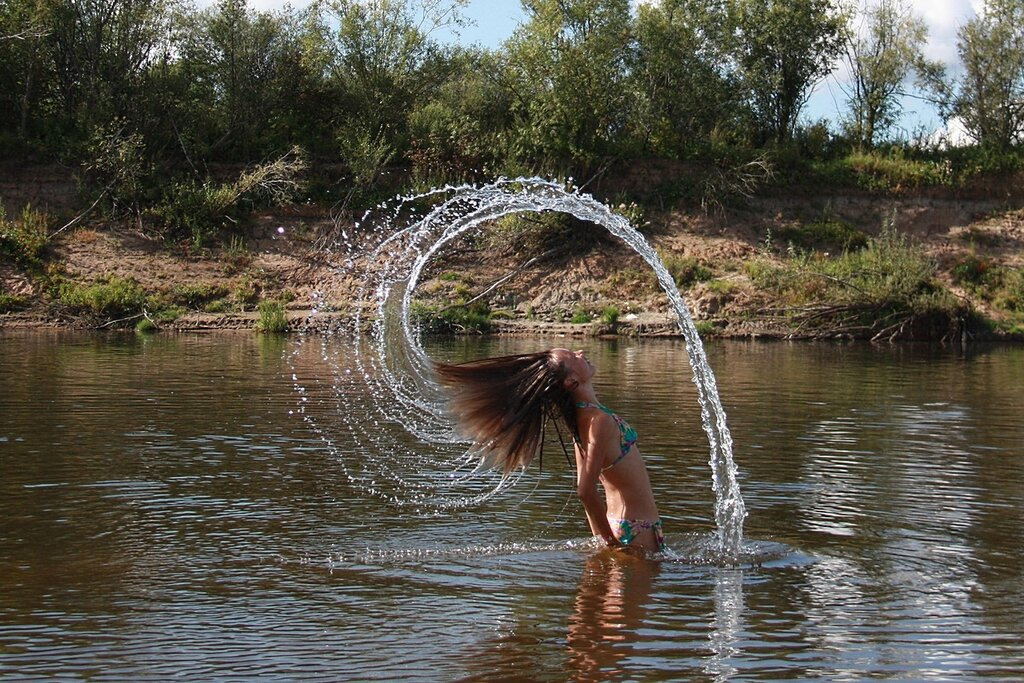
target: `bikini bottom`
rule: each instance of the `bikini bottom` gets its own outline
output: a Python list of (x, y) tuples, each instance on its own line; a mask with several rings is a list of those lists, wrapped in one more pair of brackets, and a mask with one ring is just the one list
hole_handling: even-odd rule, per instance
[(666, 547), (665, 543), (662, 523), (660, 519), (653, 521), (634, 519), (619, 519), (612, 520), (613, 526), (618, 528), (618, 538), (622, 543), (627, 545), (636, 538), (637, 534), (644, 530), (649, 529), (653, 530), (655, 538), (659, 551), (664, 551)]

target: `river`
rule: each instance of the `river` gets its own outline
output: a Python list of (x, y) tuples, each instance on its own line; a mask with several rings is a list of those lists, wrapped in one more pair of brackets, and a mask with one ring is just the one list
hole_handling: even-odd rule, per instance
[[(234, 334), (143, 336), (11, 331), (0, 334), (0, 677), (346, 680), (674, 680), (1018, 678), (1024, 662), (1024, 348), (1007, 346), (948, 347), (717, 341), (706, 346), (730, 424), (746, 510), (745, 538), (777, 549), (756, 563), (726, 568), (689, 561), (686, 550), (715, 531), (708, 450), (683, 345), (676, 340), (461, 339), (428, 343), (430, 354), (451, 359), (583, 344), (598, 367), (598, 395), (637, 428), (675, 560), (647, 561), (594, 551), (567, 466), (556, 444), (547, 450), (542, 468), (479, 505), (430, 515), (370, 493), (348, 475), (366, 454), (343, 438), (345, 420), (327, 397), (349, 349), (339, 348), (325, 361), (328, 340)], [(300, 410), (294, 377), (309, 378), (311, 398)], [(406, 439), (394, 425), (379, 425), (383, 438)], [(337, 428), (331, 449), (323, 436)]]

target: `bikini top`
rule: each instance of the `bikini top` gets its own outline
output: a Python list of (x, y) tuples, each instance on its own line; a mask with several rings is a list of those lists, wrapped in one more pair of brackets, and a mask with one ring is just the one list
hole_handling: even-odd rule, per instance
[(637, 442), (638, 438), (637, 432), (625, 421), (614, 412), (602, 404), (587, 402), (577, 402), (575, 407), (580, 408), (592, 407), (598, 409), (612, 417), (618, 428), (620, 435), (620, 455), (610, 464), (602, 468), (603, 472), (613, 467), (629, 453), (633, 445)]

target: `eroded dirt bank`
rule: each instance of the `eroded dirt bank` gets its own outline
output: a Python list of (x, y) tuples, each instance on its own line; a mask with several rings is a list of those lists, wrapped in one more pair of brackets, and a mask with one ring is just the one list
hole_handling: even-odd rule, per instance
[[(987, 194), (885, 197), (846, 193), (796, 193), (751, 199), (740, 207), (709, 215), (699, 210), (646, 210), (643, 230), (664, 260), (701, 269), (702, 277), (684, 278), (681, 288), (703, 332), (729, 336), (788, 336), (795, 331), (781, 312), (788, 304), (756, 284), (750, 263), (782, 264), (793, 249), (783, 237), (804, 226), (836, 221), (866, 235), (877, 235), (886, 223), (919, 243), (938, 267), (938, 279), (977, 312), (998, 320), (999, 310), (958, 283), (957, 269), (969, 262), (1018, 269), (1024, 266), (1024, 202), (1012, 182)], [(261, 212), (223, 237), (223, 242), (197, 249), (185, 244), (167, 245), (144, 225), (88, 219), (51, 237), (46, 255), (47, 271), (84, 286), (111, 275), (130, 279), (173, 311), (157, 323), (168, 329), (251, 328), (256, 322), (255, 304), (262, 299), (285, 300), (292, 327), (336, 325), (356, 303), (358, 283), (345, 264), (363, 252), (339, 247), (342, 232), (357, 233), (350, 218), (333, 219), (328, 208), (308, 204)], [(495, 313), (493, 331), (512, 333), (557, 328), (575, 334), (675, 334), (676, 328), (666, 299), (641, 259), (629, 248), (593, 230), (523, 269), (523, 264), (538, 253), (537, 243), (511, 237), (490, 228), (451, 247), (433, 263), (420, 291), (427, 302), (442, 308), (453, 300), (472, 298), (514, 272), (482, 298)], [(4, 172), (0, 192), (9, 220), (27, 204), (48, 214), (53, 232), (74, 214), (80, 200), (71, 177), (59, 169), (50, 167)], [(43, 279), (0, 257), (0, 293), (19, 298), (28, 305), (0, 314), (0, 326), (96, 326), (97, 322), (70, 315), (54, 304)], [(803, 245), (823, 259), (840, 246), (826, 243)], [(619, 310), (617, 325), (601, 325), (596, 319), (611, 306)], [(331, 314), (309, 317), (317, 296), (326, 301)], [(570, 319), (593, 315), (595, 323), (572, 325)]]

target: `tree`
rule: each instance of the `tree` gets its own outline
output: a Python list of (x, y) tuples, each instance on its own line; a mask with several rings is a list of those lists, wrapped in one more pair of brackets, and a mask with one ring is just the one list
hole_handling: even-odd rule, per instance
[(416, 3), (406, 0), (326, 0), (318, 5), (327, 57), (327, 76), (343, 107), (335, 133), (336, 144), (359, 184), (370, 184), (389, 162), (404, 152), (408, 143), (408, 116), (446, 77), (444, 52), (432, 37), (437, 30), (462, 22), (459, 10), (466, 0), (426, 0)]
[(0, 130), (14, 133), (24, 141), (28, 139), (29, 114), (33, 111), (40, 119), (41, 81), (45, 80), (46, 68), (49, 58), (46, 46), (48, 8), (45, 4), (28, 0), (10, 0), (0, 6)]
[(771, 141), (783, 144), (792, 138), (800, 112), (808, 99), (812, 85), (832, 71), (834, 62), (842, 50), (842, 38), (847, 19), (830, 0), (731, 0), (737, 30), (736, 59), (754, 116), (756, 143)]
[(523, 0), (528, 19), (507, 43), (508, 62), (505, 72), (505, 85), (513, 94), (513, 114), (516, 118), (516, 154), (523, 159), (539, 159), (548, 164), (592, 163), (598, 159), (620, 153), (635, 97), (629, 87), (628, 68), (632, 46), (630, 0)]
[(927, 35), (927, 28), (923, 19), (914, 14), (908, 0), (879, 0), (877, 4), (862, 9), (863, 25), (859, 35), (851, 30), (846, 33), (846, 58), (850, 69), (851, 81), (847, 92), (849, 108), (847, 128), (860, 147), (870, 148), (874, 146), (879, 136), (885, 133), (898, 119), (903, 110), (899, 98), (903, 93), (903, 84), (913, 71), (921, 72), (927, 68), (922, 51)]
[(632, 71), (639, 105), (634, 124), (649, 150), (657, 154), (680, 154), (703, 143), (719, 128), (730, 127), (743, 105), (729, 55), (731, 37), (726, 9), (719, 0), (664, 0), (657, 4), (639, 5), (636, 21), (637, 52)]
[(97, 127), (116, 118), (138, 121), (138, 105), (143, 101), (145, 78), (151, 63), (169, 50), (168, 37), (169, 4), (163, 0), (44, 0), (51, 4), (47, 37), (54, 77), (49, 95), (52, 110), (59, 125), (67, 136), (85, 138)]
[(958, 36), (958, 50), (964, 65), (964, 72), (950, 107), (951, 113), (961, 118), (967, 130), (981, 145), (1003, 151), (1007, 150), (1024, 139), (1024, 4), (1019, 0), (988, 0), (983, 13), (962, 26)]

